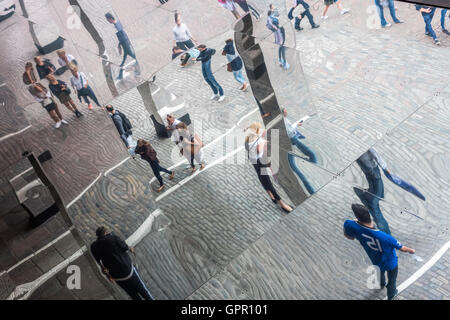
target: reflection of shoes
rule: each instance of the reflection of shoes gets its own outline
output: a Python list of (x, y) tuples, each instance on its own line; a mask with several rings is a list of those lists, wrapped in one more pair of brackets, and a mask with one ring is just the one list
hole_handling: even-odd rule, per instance
[(399, 293), (397, 289), (396, 290), (394, 294), (390, 299), (388, 296), (388, 300), (395, 300), (398, 296)]
[(301, 27), (295, 27), (295, 29), (299, 31), (303, 30), (303, 28)]
[(61, 125), (61, 121), (59, 121), (55, 123), (55, 128), (58, 129)]
[(249, 85), (246, 83), (244, 83), (243, 87), (239, 90), (246, 91)]
[(386, 23), (385, 25), (382, 25), (382, 28), (388, 28), (392, 26), (390, 23)]
[(197, 169), (194, 167), (193, 169), (191, 166), (191, 174), (193, 174)]
[(395, 21), (396, 24), (399, 24), (404, 23), (404, 20), (398, 19), (400, 20)]
[(448, 30), (444, 29), (443, 28), (443, 33), (448, 34), (446, 35), (450, 35), (450, 32)]
[(317, 24), (316, 24), (312, 26), (312, 29), (318, 28), (321, 26)]
[(432, 37), (431, 33), (427, 32), (426, 31), (425, 35), (431, 37)]
[(441, 42), (437, 39), (435, 39), (434, 42), (434, 44), (439, 45), (441, 45)]
[(200, 167), (200, 171), (204, 169), (205, 168), (205, 164), (202, 163)]
[(90, 103), (89, 102), (88, 109), (91, 110), (93, 109), (93, 105)]
[(347, 13), (351, 10), (348, 9), (344, 9), (340, 12), (341, 14), (342, 15)]
[(159, 187), (156, 191), (156, 192), (160, 193), (159, 192), (163, 190), (165, 186), (163, 185)]
[(220, 97), (219, 96), (218, 94), (213, 94), (210, 99), (210, 100), (214, 100)]
[(223, 95), (219, 97), (218, 102), (222, 102), (225, 98), (225, 96)]
[(76, 111), (75, 114), (77, 118), (79, 118), (84, 115), (80, 112), (78, 111)]
[(169, 175), (169, 180), (172, 180), (174, 177), (175, 172), (173, 170), (170, 176)]
[(266, 118), (270, 116), (271, 114), (272, 113), (268, 112), (264, 114), (263, 113), (262, 118)]
[(289, 69), (290, 66), (289, 63), (286, 62), (283, 68), (286, 70)]
[(327, 16), (322, 16), (321, 19), (323, 20), (325, 20), (329, 17)]
[(62, 119), (61, 122), (63, 124), (68, 125), (68, 122), (66, 120)]
[(288, 205), (285, 206), (290, 209), (287, 209), (283, 207), (281, 207), (283, 211), (286, 211), (284, 212), (289, 213), (293, 211), (292, 207), (291, 209)]

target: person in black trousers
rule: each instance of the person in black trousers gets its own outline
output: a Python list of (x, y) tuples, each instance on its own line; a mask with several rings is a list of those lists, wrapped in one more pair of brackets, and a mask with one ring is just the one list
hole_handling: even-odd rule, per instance
[(112, 233), (108, 233), (105, 227), (99, 227), (96, 231), (97, 240), (91, 244), (91, 251), (93, 256), (102, 269), (103, 274), (108, 277), (109, 280), (115, 282), (134, 300), (154, 300), (152, 296), (140, 277), (128, 253), (128, 250), (134, 254), (134, 248), (130, 247), (120, 238)]
[(303, 0), (296, 0), (296, 4), (291, 10), (295, 9), (300, 4), (304, 7), (305, 11), (303, 11), (300, 15), (295, 18), (295, 29), (300, 31), (304, 29), (300, 27), (301, 20), (306, 16), (308, 19), (310, 23), (312, 28), (318, 28), (321, 26), (314, 22), (313, 17), (309, 10), (310, 6), (310, 5)]
[(158, 193), (165, 188), (160, 172), (165, 172), (170, 174), (169, 180), (172, 180), (174, 176), (174, 171), (170, 171), (160, 166), (159, 161), (157, 157), (157, 153), (148, 141), (141, 139), (137, 141), (137, 146), (135, 150), (135, 154), (140, 154), (142, 159), (147, 161), (150, 165), (156, 178), (159, 180), (160, 186), (157, 190)]

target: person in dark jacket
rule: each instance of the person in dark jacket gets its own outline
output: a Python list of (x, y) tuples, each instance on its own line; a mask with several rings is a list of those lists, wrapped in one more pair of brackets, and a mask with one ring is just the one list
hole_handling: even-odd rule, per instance
[(416, 10), (420, 12), (421, 13), (425, 23), (425, 34), (433, 38), (434, 42), (437, 46), (441, 44), (437, 37), (435, 32), (432, 27), (432, 20), (434, 16), (436, 9), (436, 8), (429, 6), (420, 5), (416, 5)]
[(41, 80), (47, 77), (47, 75), (52, 74), (56, 71), (56, 68), (48, 59), (42, 60), (40, 56), (33, 57), (36, 64), (36, 69)]
[(78, 118), (82, 116), (82, 114), (77, 108), (75, 104), (70, 95), (71, 92), (64, 81), (58, 80), (56, 79), (54, 75), (48, 75), (47, 78), (49, 81), (49, 88), (52, 93), (57, 97), (58, 97), (59, 101), (67, 107), (70, 111), (74, 113), (77, 117)]
[(202, 44), (198, 46), (198, 50), (200, 51), (200, 55), (196, 58), (194, 60), (202, 62), (202, 73), (205, 80), (212, 89), (214, 93), (210, 100), (214, 100), (218, 98), (219, 103), (224, 100), (224, 92), (222, 88), (218, 83), (215, 78), (211, 70), (211, 57), (216, 53), (215, 49), (208, 48)]
[(245, 81), (242, 70), (243, 68), (243, 63), (241, 57), (237, 55), (234, 47), (232, 38), (225, 41), (226, 45), (223, 49), (222, 55), (226, 55), (228, 62), (228, 71), (232, 71), (235, 79), (243, 86), (239, 89), (244, 91), (248, 88), (248, 84)]
[(128, 149), (132, 148), (131, 147), (132, 137), (132, 130), (131, 132), (132, 127), (131, 124), (126, 116), (122, 113), (117, 110), (114, 109), (112, 105), (108, 105), (107, 104), (106, 109), (110, 114), (113, 121), (118, 131), (121, 138)]
[(131, 42), (127, 34), (124, 30), (122, 25), (120, 21), (116, 20), (111, 13), (105, 13), (105, 17), (109, 23), (114, 24), (117, 31), (116, 35), (119, 41), (118, 49), (120, 54), (122, 54), (122, 49), (124, 54), (122, 62), (120, 66), (120, 73), (116, 80), (122, 80), (123, 78), (124, 65), (128, 56), (131, 56), (135, 61), (135, 74), (137, 77), (140, 73), (140, 68), (136, 56), (135, 52), (132, 47)]
[(105, 227), (99, 227), (96, 231), (97, 240), (91, 244), (91, 251), (93, 256), (102, 269), (102, 272), (107, 276), (110, 281), (114, 281), (134, 300), (154, 300), (152, 296), (140, 277), (128, 253), (128, 250), (134, 254), (134, 248), (130, 247), (120, 238), (112, 233), (108, 233)]
[(309, 10), (310, 6), (306, 1), (302, 0), (296, 0), (296, 5), (291, 10), (295, 9), (300, 4), (304, 7), (305, 11), (303, 11), (300, 15), (295, 18), (295, 29), (300, 31), (304, 29), (300, 27), (301, 20), (306, 16), (308, 19), (310, 23), (312, 28), (318, 28), (321, 26), (315, 23), (312, 15)]
[(135, 151), (136, 154), (140, 154), (142, 159), (147, 161), (150, 165), (156, 178), (159, 180), (160, 186), (157, 190), (158, 193), (165, 188), (160, 172), (165, 172), (170, 174), (169, 180), (172, 180), (174, 176), (174, 171), (170, 171), (160, 166), (156, 151), (153, 148), (149, 142), (142, 139), (139, 139)]

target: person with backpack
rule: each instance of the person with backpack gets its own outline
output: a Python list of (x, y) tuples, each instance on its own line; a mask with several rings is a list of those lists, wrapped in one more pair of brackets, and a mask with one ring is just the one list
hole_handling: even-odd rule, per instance
[(132, 147), (132, 127), (131, 123), (128, 119), (123, 113), (116, 110), (114, 108), (110, 103), (106, 107), (107, 112), (111, 115), (111, 117), (122, 140), (127, 148), (127, 149), (131, 149)]
[(157, 153), (149, 142), (140, 138), (137, 143), (137, 146), (134, 153), (141, 155), (141, 158), (149, 163), (155, 176), (160, 183), (160, 187), (155, 191), (159, 192), (163, 190), (165, 186), (161, 177), (160, 172), (164, 172), (170, 175), (168, 180), (172, 180), (174, 176), (174, 171), (170, 171), (165, 168), (161, 167), (159, 159), (157, 157)]
[(248, 85), (245, 81), (243, 74), (243, 62), (240, 56), (236, 54), (236, 51), (234, 47), (232, 38), (225, 41), (226, 45), (223, 49), (222, 55), (225, 55), (228, 61), (227, 69), (229, 72), (233, 72), (234, 78), (243, 86), (239, 89), (245, 92), (248, 87)]
[(56, 71), (56, 67), (47, 59), (42, 60), (40, 56), (33, 57), (36, 64), (36, 69), (41, 80), (47, 77), (47, 75), (52, 74)]
[(75, 114), (77, 118), (78, 118), (84, 115), (77, 109), (77, 108), (75, 104), (70, 95), (71, 91), (70, 90), (65, 82), (61, 80), (57, 80), (54, 75), (48, 75), (47, 77), (49, 81), (49, 88), (53, 94), (57, 97), (58, 97), (59, 101), (66, 106), (69, 110)]
[(274, 41), (279, 47), (278, 53), (280, 66), (287, 70), (290, 67), (288, 62), (286, 61), (285, 48), (284, 44), (285, 42), (285, 31), (284, 27), (279, 25), (278, 12), (272, 3), (268, 12), (267, 22), (266, 27), (274, 33), (274, 37), (275, 37)]
[(69, 69), (72, 73), (71, 82), (72, 86), (77, 93), (78, 97), (81, 103), (81, 98), (83, 98), (88, 105), (88, 109), (92, 111), (93, 107), (89, 99), (89, 98), (93, 99), (97, 106), (101, 107), (95, 94), (91, 87), (89, 85), (86, 75), (82, 72), (78, 72), (78, 67), (71, 62), (69, 65)]
[(198, 45), (198, 50), (200, 51), (200, 55), (196, 58), (193, 59), (193, 60), (202, 62), (202, 73), (204, 78), (207, 83), (211, 88), (213, 92), (211, 99), (212, 100), (218, 99), (219, 103), (225, 99), (224, 92), (222, 88), (218, 83), (215, 78), (211, 70), (211, 57), (215, 54), (216, 50), (211, 48), (207, 48), (204, 44)]
[(30, 85), (37, 82), (36, 77), (34, 71), (33, 65), (31, 62), (27, 62), (25, 66), (25, 71), (23, 74), (23, 81), (26, 85)]

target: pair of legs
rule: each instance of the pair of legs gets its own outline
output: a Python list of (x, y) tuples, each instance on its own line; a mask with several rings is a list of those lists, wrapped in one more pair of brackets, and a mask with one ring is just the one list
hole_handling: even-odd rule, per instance
[(320, 26), (318, 25), (316, 25), (313, 19), (313, 17), (308, 8), (305, 11), (301, 13), (301, 15), (296, 17), (295, 20), (295, 29), (299, 30), (303, 30), (302, 29), (300, 26), (301, 21), (305, 16), (308, 18), (310, 25), (311, 23), (312, 28), (316, 28)]
[(65, 105), (67, 109), (74, 113), (78, 115), (79, 113), (80, 115), (80, 113), (75, 104), (73, 100), (70, 98), (69, 100), (65, 100), (63, 104)]
[(187, 40), (187, 41), (180, 42), (176, 42), (176, 45), (182, 50), (187, 51), (195, 46), (193, 42), (191, 40)]
[[(314, 194), (315, 190), (300, 170), (296, 164), (295, 161), (296, 156), (292, 154), (288, 154), (288, 159), (291, 167), (303, 183), (305, 187), (310, 194)], [(295, 136), (291, 138), (291, 143), (295, 145), (300, 151), (308, 157), (308, 161), (312, 163), (317, 163), (317, 158), (314, 152), (307, 146), (303, 143), (302, 143), (298, 137)]]
[(51, 105), (45, 107), (48, 113), (54, 122), (57, 123), (63, 120), (63, 117), (56, 103), (52, 103)]
[[(446, 31), (445, 25), (445, 21), (446, 15), (448, 10), (446, 9), (441, 9), (441, 19), (440, 21), (442, 30), (445, 31)], [(449, 17), (450, 19), (450, 14)]]
[(242, 0), (235, 0), (235, 4), (236, 3), (240, 6), (243, 11), (247, 13), (250, 12), (257, 20), (260, 19), (260, 15), (256, 8), (255, 8), (246, 2), (248, 1)]
[(159, 0), (160, 4), (164, 4), (168, 2), (168, 0)]
[[(380, 17), (382, 27), (384, 27), (389, 24), (388, 23), (385, 18), (384, 15), (383, 7), (380, 2), (382, 0), (375, 0), (375, 5), (377, 6), (377, 10)], [(389, 6), (389, 10), (392, 18), (395, 23), (399, 23), (401, 22), (396, 16), (394, 2), (394, 0), (388, 0)]]
[(120, 71), (119, 75), (117, 79), (121, 80), (123, 78), (123, 74), (124, 70), (123, 67), (125, 63), (128, 56), (130, 56), (134, 59), (136, 60), (135, 69), (135, 74), (138, 75), (140, 74), (140, 68), (138, 63), (136, 57), (135, 53), (131, 45), (122, 45), (123, 50), (124, 54), (122, 62), (120, 66)]
[(194, 159), (200, 166), (200, 170), (204, 170), (202, 169), (206, 166), (205, 165), (203, 161), (203, 151), (200, 149), (197, 153), (191, 152), (187, 152), (187, 158), (189, 162), (193, 172), (196, 170), (194, 162)]
[(263, 167), (259, 161), (257, 162), (259, 163), (253, 164), (259, 180), (261, 184), (266, 191), (273, 202), (279, 204), (284, 211), (287, 212), (291, 212), (292, 208), (285, 204), (281, 199), (281, 198), (276, 191), (272, 183), (269, 175), (262, 171)]
[(423, 17), (425, 24), (425, 33), (430, 36), (431, 36), (436, 42), (437, 38), (436, 34), (432, 27), (432, 20), (434, 16), (436, 8), (433, 8), (432, 11), (424, 16)]
[(203, 63), (202, 64), (202, 73), (205, 80), (211, 88), (215, 96), (216, 95), (223, 96), (224, 92), (222, 88), (218, 83), (214, 77), (211, 70), (211, 60), (208, 61)]
[(133, 267), (133, 274), (130, 279), (122, 281), (115, 281), (133, 300), (155, 300), (152, 296), (146, 286), (143, 282), (134, 266)]
[(88, 105), (91, 105), (89, 98), (90, 98), (95, 102), (97, 106), (101, 107), (100, 103), (99, 103), (97, 98), (94, 92), (90, 86), (86, 87), (88, 88), (84, 88), (83, 92), (80, 94), (78, 95), (81, 96)]
[(285, 53), (285, 49), (284, 45), (280, 45), (279, 48), (278, 52), (279, 58), (279, 62), (281, 66), (287, 69), (289, 65), (287, 62)]
[(242, 84), (241, 90), (247, 87), (246, 86), (245, 77), (244, 79), (242, 68), (241, 69), (237, 71), (233, 71), (233, 75), (236, 81)]
[[(341, 0), (337, 0), (339, 1), (336, 1), (336, 4), (341, 13), (345, 13), (348, 12), (348, 9), (344, 9), (342, 5)], [(325, 4), (325, 9), (324, 7), (323, 15), (321, 16), (326, 17), (327, 12), (329, 8), (332, 4), (332, 3), (330, 4)]]
[(155, 176), (159, 182), (160, 184), (160, 189), (157, 189), (160, 191), (164, 185), (163, 180), (160, 174), (160, 172), (164, 172), (169, 174), (171, 179), (173, 178), (174, 172), (172, 171), (170, 171), (165, 168), (161, 167), (158, 160), (153, 160), (155, 161), (149, 161), (149, 163)]
[[(398, 272), (398, 265), (395, 269), (386, 271), (381, 271), (380, 274), (380, 286), (382, 287), (386, 286), (386, 289), (387, 287), (387, 294), (388, 300), (391, 300), (396, 296), (397, 292), (396, 283)], [(387, 272), (388, 281), (387, 285), (386, 284), (386, 280), (385, 273)]]

